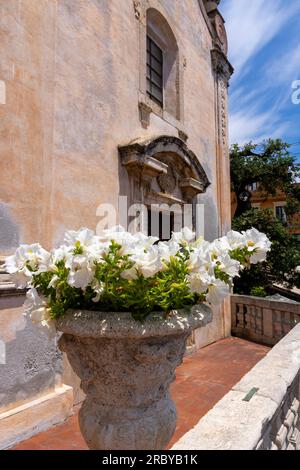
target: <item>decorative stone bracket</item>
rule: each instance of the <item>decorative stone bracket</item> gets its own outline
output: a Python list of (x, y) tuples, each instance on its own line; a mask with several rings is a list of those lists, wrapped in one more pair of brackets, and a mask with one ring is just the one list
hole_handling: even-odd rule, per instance
[(182, 188), (183, 192), (184, 195), (187, 200), (192, 200), (197, 194), (205, 192), (205, 189), (203, 183), (192, 178), (184, 178), (180, 183), (180, 187)]
[(143, 179), (152, 178), (159, 176), (161, 174), (167, 174), (168, 166), (160, 161), (154, 158), (143, 153), (142, 148), (139, 144), (134, 144), (136, 145), (121, 148), (122, 164), (126, 167), (128, 171), (132, 171), (136, 173), (140, 173)]

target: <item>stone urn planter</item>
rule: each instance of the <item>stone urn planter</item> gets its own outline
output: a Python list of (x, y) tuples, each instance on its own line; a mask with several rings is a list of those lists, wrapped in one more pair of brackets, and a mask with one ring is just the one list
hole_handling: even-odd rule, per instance
[(86, 396), (79, 413), (79, 423), (82, 434), (89, 448), (96, 450), (160, 450), (166, 448), (175, 430), (176, 424), (176, 409), (168, 391), (170, 383), (174, 380), (176, 367), (182, 362), (188, 337), (194, 329), (204, 326), (212, 320), (211, 310), (207, 305), (201, 304), (190, 308), (173, 311), (167, 316), (157, 313), (150, 316), (142, 323), (133, 319), (130, 313), (122, 313), (69, 310), (64, 317), (56, 320), (57, 329), (64, 333), (60, 339), (60, 348), (65, 351), (74, 370), (81, 379), (81, 386)]

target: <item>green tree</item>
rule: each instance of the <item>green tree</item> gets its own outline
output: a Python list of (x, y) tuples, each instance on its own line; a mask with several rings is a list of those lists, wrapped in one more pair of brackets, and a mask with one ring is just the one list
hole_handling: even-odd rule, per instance
[(233, 229), (241, 231), (254, 227), (266, 234), (272, 242), (272, 248), (268, 255), (266, 263), (251, 266), (249, 269), (245, 269), (236, 283), (235, 289), (237, 293), (257, 295), (263, 295), (275, 282), (287, 287), (300, 286), (300, 274), (295, 271), (296, 267), (300, 265), (300, 252), (294, 237), (289, 234), (285, 226), (278, 220), (274, 216), (270, 210), (251, 209), (251, 194), (247, 187), (253, 183), (258, 183), (262, 197), (275, 196), (278, 191), (285, 193), (286, 203), (286, 211), (288, 218), (300, 210), (300, 187), (296, 183), (300, 175), (300, 166), (297, 162), (296, 157), (291, 154), (289, 144), (280, 140), (269, 139), (259, 144), (251, 143), (241, 146), (236, 144), (231, 147), (230, 154), (232, 191), (236, 193), (237, 206), (233, 220)]
[(295, 271), (296, 267), (300, 265), (300, 253), (295, 238), (289, 234), (287, 230), (279, 220), (274, 217), (271, 210), (267, 209), (262, 210), (258, 209), (250, 209), (238, 217), (234, 218), (232, 226), (234, 230), (242, 231), (254, 227), (267, 235), (272, 242), (272, 246), (265, 263), (258, 264), (244, 270), (239, 278), (235, 279), (235, 292), (240, 294), (251, 295), (257, 295), (258, 289), (262, 288), (267, 292), (270, 287), (275, 283), (288, 287), (300, 287), (300, 274)]
[(248, 186), (252, 183), (259, 183), (261, 192), (266, 198), (270, 195), (275, 196), (277, 191), (281, 191), (285, 194), (287, 203), (286, 210), (288, 217), (300, 210), (300, 186), (295, 184), (300, 174), (300, 166), (297, 162), (295, 157), (290, 152), (290, 145), (279, 139), (275, 140), (269, 139), (260, 144), (256, 144), (251, 142), (242, 146), (235, 144), (231, 147), (230, 153), (231, 175), (231, 180), (232, 190), (235, 192), (237, 200), (237, 208), (234, 216), (239, 216), (251, 208), (251, 195), (248, 190)]

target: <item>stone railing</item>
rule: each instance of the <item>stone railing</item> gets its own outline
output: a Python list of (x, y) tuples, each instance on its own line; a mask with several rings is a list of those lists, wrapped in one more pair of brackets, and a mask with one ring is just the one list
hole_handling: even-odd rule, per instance
[(289, 301), (280, 301), (255, 297), (247, 296), (231, 295), (231, 304), (232, 334), (236, 336), (254, 341), (262, 344), (273, 345), (279, 341), (288, 333), (292, 330), (294, 326), (300, 322), (300, 303)]
[(173, 446), (172, 450), (300, 450), (300, 410), (299, 406), (300, 394), (300, 325), (296, 325), (248, 374), (246, 374), (240, 382), (203, 417), (193, 429), (186, 434)]

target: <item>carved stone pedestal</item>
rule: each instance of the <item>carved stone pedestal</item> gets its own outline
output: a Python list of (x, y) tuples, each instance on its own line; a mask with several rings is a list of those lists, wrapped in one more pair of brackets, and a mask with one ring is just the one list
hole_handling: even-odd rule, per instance
[(173, 435), (176, 425), (176, 409), (168, 391), (170, 383), (174, 380), (176, 367), (182, 362), (188, 336), (194, 329), (205, 325), (211, 321), (212, 316), (210, 308), (204, 305), (199, 305), (191, 308), (171, 312), (166, 318), (159, 314), (154, 314), (142, 323), (135, 321), (129, 313), (121, 313), (82, 311), (69, 311), (64, 318), (57, 321), (57, 328), (64, 333), (60, 340), (60, 348), (66, 352), (71, 365), (81, 379), (81, 385), (86, 397), (79, 414), (80, 429), (90, 449), (105, 450), (157, 450), (165, 448)]

